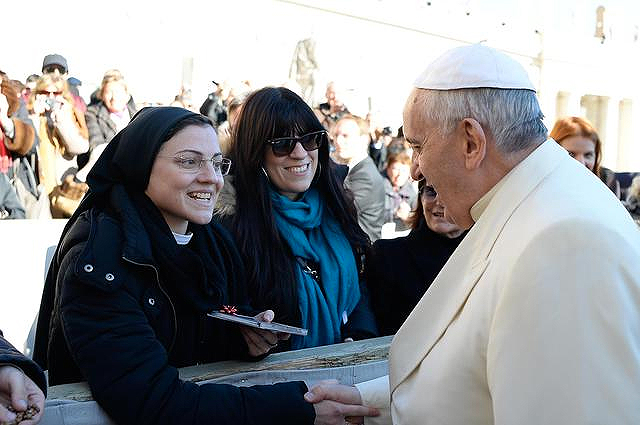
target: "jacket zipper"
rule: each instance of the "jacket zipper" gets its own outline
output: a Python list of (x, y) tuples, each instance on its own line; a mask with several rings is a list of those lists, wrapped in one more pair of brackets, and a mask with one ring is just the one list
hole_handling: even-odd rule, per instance
[(156, 267), (152, 264), (140, 263), (134, 261), (127, 258), (123, 256), (123, 260), (135, 265), (149, 267), (153, 269), (155, 273), (158, 286), (164, 295), (167, 299), (172, 310), (174, 320), (173, 323), (173, 335), (171, 339), (171, 343), (166, 353), (170, 353), (173, 347), (177, 333), (177, 317), (175, 309), (171, 299), (163, 288), (160, 282), (159, 274)]

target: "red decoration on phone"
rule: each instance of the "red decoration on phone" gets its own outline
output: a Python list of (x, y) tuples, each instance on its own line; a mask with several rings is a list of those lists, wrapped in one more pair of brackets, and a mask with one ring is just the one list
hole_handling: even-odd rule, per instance
[(235, 315), (237, 312), (237, 308), (234, 306), (230, 306), (224, 305), (223, 305), (221, 310), (220, 308), (220, 312), (224, 313), (231, 314)]

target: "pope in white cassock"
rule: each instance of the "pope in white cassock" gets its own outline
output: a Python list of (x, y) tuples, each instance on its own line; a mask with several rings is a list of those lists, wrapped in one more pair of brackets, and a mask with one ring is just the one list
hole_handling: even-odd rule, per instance
[[(412, 176), (434, 186), (450, 220), (470, 231), (393, 339), (389, 360), (389, 376), (352, 387), (325, 384), (316, 386), (305, 396), (309, 402), (336, 400), (336, 423), (345, 423), (339, 415), (341, 404), (362, 404), (380, 409), (380, 416), (365, 419), (369, 423), (467, 425), (590, 424), (640, 424), (640, 232), (621, 203), (602, 182), (552, 140), (548, 140), (534, 89), (523, 67), (505, 55), (481, 44), (452, 49), (432, 63), (416, 82), (404, 109), (404, 133), (414, 150)], [(346, 418), (353, 423), (363, 418)]]

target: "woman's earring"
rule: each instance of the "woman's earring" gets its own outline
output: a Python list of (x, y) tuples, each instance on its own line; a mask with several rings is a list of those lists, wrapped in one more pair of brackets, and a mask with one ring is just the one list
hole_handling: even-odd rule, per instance
[(272, 183), (270, 181), (270, 179), (264, 167), (261, 167), (261, 169), (263, 173), (266, 178), (268, 183)]

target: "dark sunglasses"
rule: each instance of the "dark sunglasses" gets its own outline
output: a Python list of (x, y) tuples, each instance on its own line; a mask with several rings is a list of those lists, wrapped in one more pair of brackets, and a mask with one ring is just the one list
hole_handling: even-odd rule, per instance
[(39, 90), (35, 92), (37, 93), (35, 94), (46, 95), (53, 95), (58, 96), (63, 94), (63, 91), (53, 91)]
[(49, 65), (43, 69), (43, 73), (47, 74), (50, 73), (54, 73), (56, 69), (57, 70), (61, 73), (59, 74), (64, 74), (66, 73), (66, 69), (63, 67), (59, 65)]
[(273, 154), (280, 157), (289, 155), (294, 150), (297, 143), (299, 142), (306, 151), (311, 151), (316, 150), (329, 140), (328, 138), (326, 130), (320, 130), (297, 137), (292, 136), (276, 138), (268, 140), (264, 143), (270, 144)]

